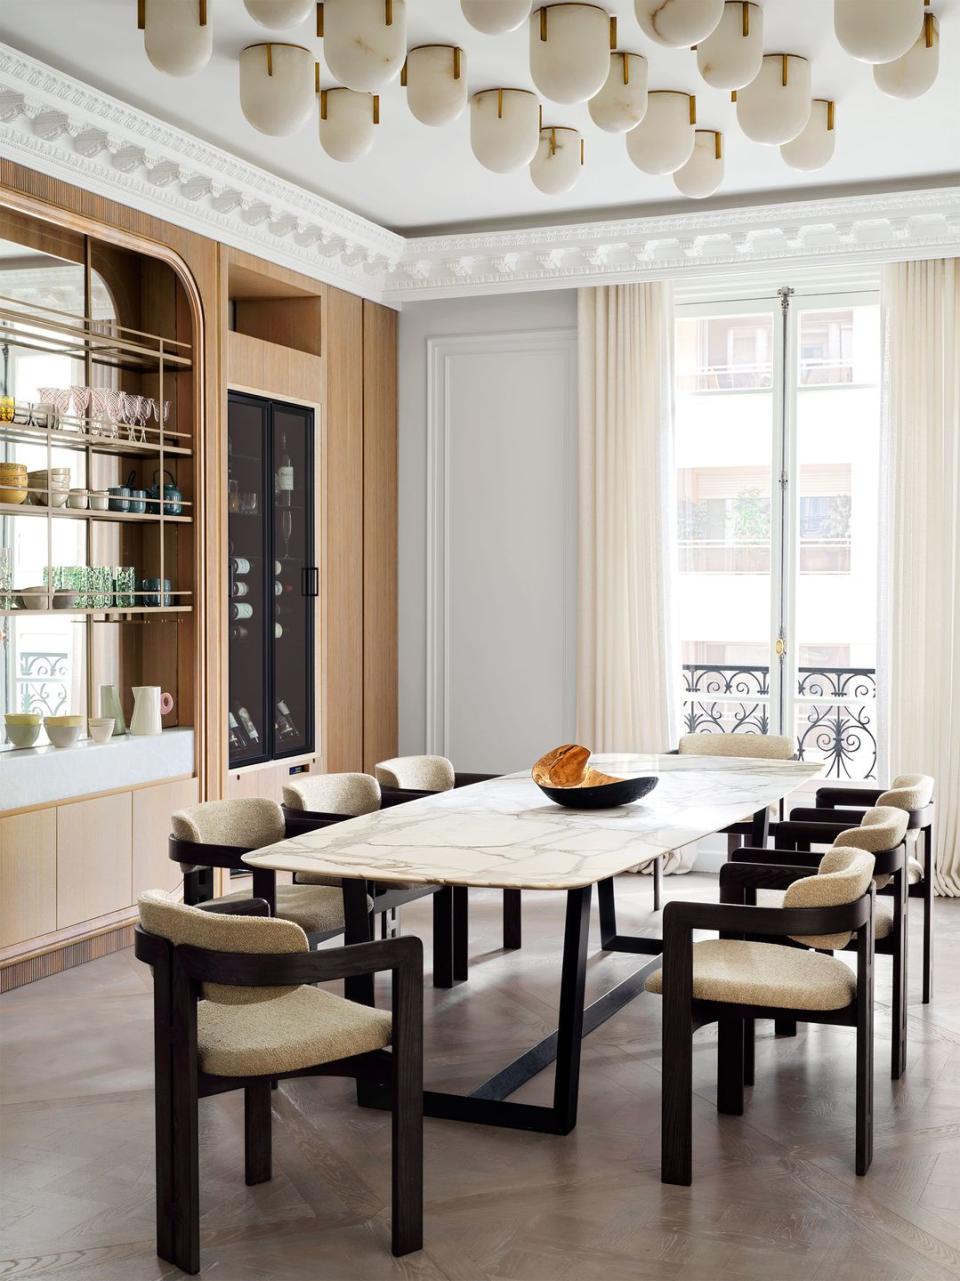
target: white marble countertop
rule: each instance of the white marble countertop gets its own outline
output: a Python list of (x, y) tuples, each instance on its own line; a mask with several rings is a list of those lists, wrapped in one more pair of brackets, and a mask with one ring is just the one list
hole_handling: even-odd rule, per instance
[(481, 887), (562, 890), (579, 888), (617, 874), (661, 854), (695, 842), (783, 798), (808, 779), (822, 775), (824, 763), (667, 755), (601, 755), (590, 760), (599, 770), (621, 776), (657, 774), (658, 786), (643, 799), (613, 810), (574, 810), (552, 804), (525, 772), (422, 798), (280, 842), (243, 856), (250, 866), (288, 871), (307, 871), (340, 877), (374, 879), (386, 883), (448, 884)]
[(104, 744), (95, 744), (91, 739), (82, 739), (75, 746), (61, 749), (48, 745), (26, 749), (14, 749), (4, 746), (0, 751), (0, 812), (43, 805), (100, 792), (194, 774), (194, 732), (192, 728), (173, 728), (154, 736), (116, 736)]

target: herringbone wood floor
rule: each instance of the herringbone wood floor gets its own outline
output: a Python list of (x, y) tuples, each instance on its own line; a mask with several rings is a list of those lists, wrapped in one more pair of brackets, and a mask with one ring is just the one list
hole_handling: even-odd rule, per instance
[[(755, 1086), (742, 1119), (718, 1117), (714, 1108), (715, 1054), (709, 1030), (697, 1034), (695, 1062), (695, 1163), (692, 1189), (665, 1188), (659, 1184), (659, 998), (643, 996), (591, 1036), (585, 1045), (579, 1128), (565, 1139), (427, 1121), (425, 1249), (400, 1261), (389, 1256), (388, 1116), (355, 1108), (348, 1081), (287, 1083), (274, 1097), (274, 1179), (255, 1189), (243, 1185), (241, 1096), (225, 1096), (201, 1102), (202, 1275), (214, 1281), (364, 1281), (395, 1276), (416, 1281), (751, 1281), (931, 1281), (960, 1275), (960, 903), (940, 901), (937, 934), (938, 990), (932, 1007), (919, 1005), (918, 922), (915, 918), (909, 1068), (902, 1083), (889, 1082), (889, 958), (879, 958), (875, 1163), (865, 1180), (853, 1175), (853, 1034), (846, 1029), (802, 1028), (796, 1040), (774, 1040), (771, 1027), (761, 1024)], [(70, 1281), (144, 1281), (181, 1275), (154, 1256), (150, 974), (127, 951), (0, 997), (0, 1174), (3, 1190), (0, 1277)], [(453, 1088), (472, 1087), (554, 1026), (563, 907), (561, 896), (525, 894), (525, 947), (519, 954), (499, 952), (499, 896), (472, 894), (472, 979), (450, 992), (426, 991), (427, 1082)], [(634, 968), (632, 957), (602, 955), (593, 931), (588, 999)], [(649, 880), (627, 877), (621, 883), (622, 929), (648, 925)], [(715, 878), (691, 876), (666, 881), (670, 897), (716, 896)], [(429, 935), (429, 905), (405, 908), (404, 928)], [(527, 1085), (517, 1098), (547, 1102), (550, 1072)]]

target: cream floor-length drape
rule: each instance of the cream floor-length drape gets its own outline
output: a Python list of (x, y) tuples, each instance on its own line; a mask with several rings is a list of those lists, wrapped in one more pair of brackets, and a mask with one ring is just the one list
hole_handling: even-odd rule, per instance
[(882, 295), (885, 357), (884, 410), (887, 444), (887, 498), (891, 515), (884, 561), (886, 634), (881, 644), (881, 664), (888, 676), (887, 718), (890, 774), (924, 772), (935, 777), (935, 885), (937, 893), (960, 897), (960, 258), (891, 264), (884, 269)]
[[(656, 282), (584, 289), (579, 292), (579, 586), (577, 712), (578, 740), (598, 752), (663, 752), (676, 745), (679, 667), (671, 636), (669, 598), (675, 542), (672, 523), (672, 308), (669, 284)], [(666, 871), (688, 870), (690, 859), (678, 852), (667, 859)]]

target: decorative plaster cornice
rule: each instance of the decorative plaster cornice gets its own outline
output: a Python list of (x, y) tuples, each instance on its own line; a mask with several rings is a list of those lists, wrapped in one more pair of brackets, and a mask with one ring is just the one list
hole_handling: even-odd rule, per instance
[(869, 262), (960, 254), (960, 186), (709, 210), (694, 206), (680, 213), (531, 228), (406, 238), (198, 139), (0, 43), (0, 152), (9, 158), (138, 209), (366, 297), (396, 306), (412, 300), (581, 286), (717, 272), (727, 268)]

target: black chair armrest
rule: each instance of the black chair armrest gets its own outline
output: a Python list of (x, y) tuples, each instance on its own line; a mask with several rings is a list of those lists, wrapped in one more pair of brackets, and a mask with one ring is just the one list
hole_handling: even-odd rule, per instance
[(848, 824), (840, 823), (810, 822), (806, 823), (790, 820), (770, 824), (770, 833), (776, 845), (782, 848), (789, 848), (797, 842), (807, 844), (830, 845), (838, 834), (847, 829)]
[(458, 788), (481, 782), (489, 781), (503, 776), (501, 775), (488, 773), (462, 772), (455, 772), (454, 788)]
[(242, 855), (252, 851), (247, 847), (238, 847), (186, 840), (170, 835), (168, 839), (168, 855), (171, 860), (180, 863), (202, 867), (217, 867), (246, 872), (250, 870), (242, 863)]
[(866, 809), (875, 804), (884, 789), (868, 789), (836, 787), (820, 787), (816, 793), (816, 804), (818, 808), (833, 808), (837, 806), (848, 806)]
[(177, 947), (177, 955), (191, 979), (197, 982), (249, 987), (269, 987), (319, 983), (391, 970), (422, 979), (423, 949), (421, 940), (413, 935), (404, 935), (395, 938), (306, 952), (278, 953), (230, 953), (189, 946)]
[[(761, 889), (785, 889), (796, 881), (811, 876), (811, 868), (803, 865), (796, 866), (776, 861), (765, 863), (758, 857), (753, 862), (739, 861), (725, 863), (720, 870), (720, 902), (725, 903), (744, 903), (743, 891)], [(756, 851), (759, 856), (766, 851)]]
[(221, 915), (254, 916), (267, 917), (271, 915), (269, 902), (261, 898), (252, 897), (248, 899), (234, 900), (228, 903), (214, 901), (196, 905), (198, 909), (207, 912)]
[(809, 823), (827, 823), (837, 827), (842, 826), (841, 830), (859, 826), (866, 811), (839, 807), (835, 808), (825, 807), (797, 807), (790, 812), (790, 821), (795, 821)]
[(396, 788), (381, 785), (381, 808), (387, 808), (419, 799), (436, 795), (434, 792), (422, 790)]
[(733, 863), (742, 863), (758, 865), (768, 864), (775, 867), (787, 867), (804, 868), (809, 875), (809, 869), (817, 869), (823, 857), (823, 853), (793, 850), (789, 848), (761, 848), (745, 846), (730, 852), (727, 859)]
[[(673, 900), (665, 906), (663, 919), (665, 948), (678, 938), (690, 939), (693, 931), (698, 929), (753, 936), (816, 935), (855, 931), (867, 921), (871, 910), (871, 892), (855, 902), (831, 907), (805, 907), (801, 908), (759, 907), (736, 904)], [(806, 876), (807, 869), (796, 869)]]
[(332, 814), (316, 811), (294, 809), (282, 804), (285, 823), (285, 837), (295, 836), (311, 832), (332, 825), (349, 820), (353, 816)]

